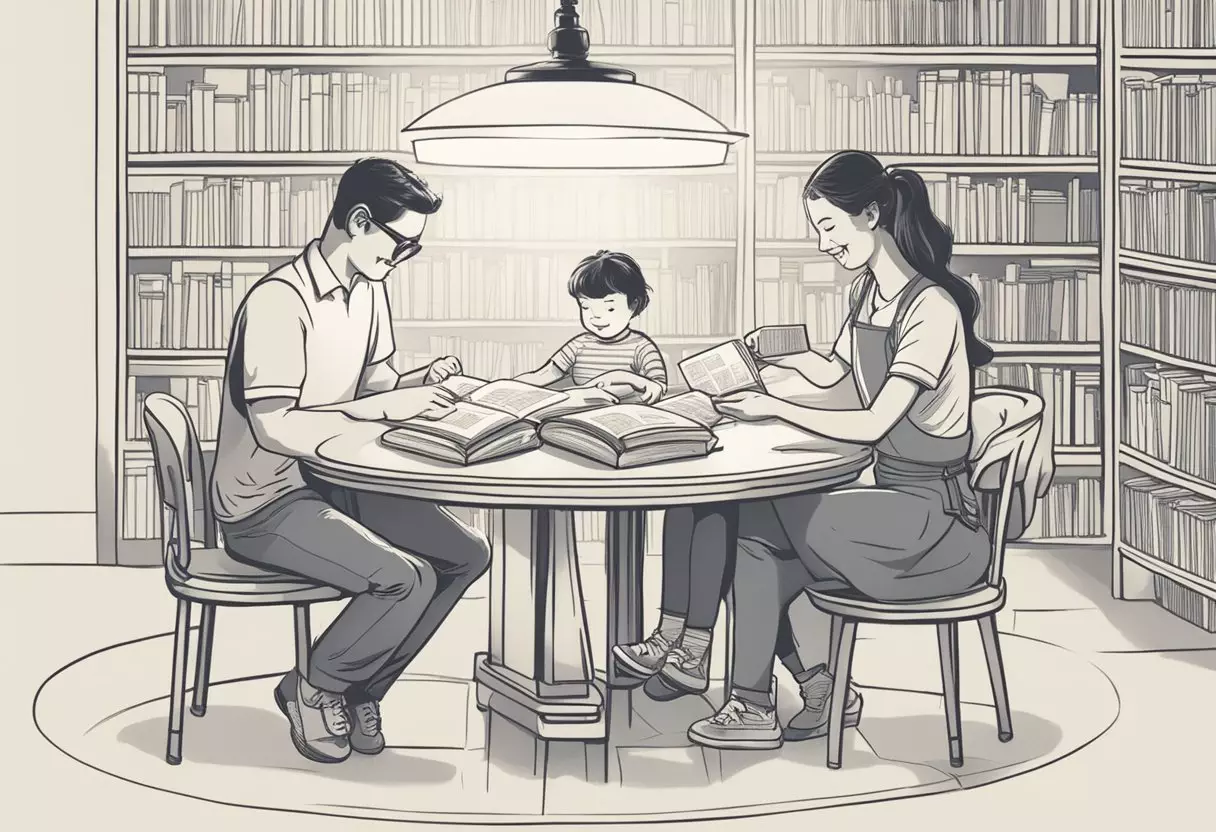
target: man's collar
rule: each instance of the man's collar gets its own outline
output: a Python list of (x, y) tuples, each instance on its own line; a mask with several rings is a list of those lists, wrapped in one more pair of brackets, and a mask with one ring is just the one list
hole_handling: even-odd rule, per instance
[(321, 253), (319, 240), (313, 240), (307, 247), (304, 253), (304, 264), (312, 283), (318, 300), (327, 296), (335, 291), (343, 288), (339, 279)]

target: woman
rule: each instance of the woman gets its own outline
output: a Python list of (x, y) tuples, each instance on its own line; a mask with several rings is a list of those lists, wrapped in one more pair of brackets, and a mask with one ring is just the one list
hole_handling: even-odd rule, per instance
[[(949, 271), (952, 234), (933, 214), (922, 177), (910, 169), (886, 169), (870, 154), (847, 150), (823, 162), (804, 188), (804, 205), (822, 250), (859, 275), (850, 291), (850, 313), (829, 357), (807, 353), (774, 362), (797, 371), (818, 387), (831, 387), (851, 374), (862, 408), (837, 412), (803, 407), (752, 391), (722, 398), (718, 410), (743, 421), (781, 420), (806, 431), (841, 441), (875, 446), (875, 485), (742, 504), (733, 510), (738, 516), (681, 523), (664, 541), (700, 567), (700, 525), (713, 521), (738, 535), (734, 580), (736, 614), (733, 689), (722, 710), (688, 729), (691, 740), (718, 748), (775, 748), (785, 739), (804, 739), (824, 735), (832, 680), (823, 663), (807, 668), (799, 659), (787, 615), (788, 606), (811, 582), (834, 581), (875, 600), (904, 601), (963, 593), (984, 578), (991, 551), (967, 472), (973, 367), (990, 362), (993, 353), (973, 332), (979, 300), (969, 284)], [(805, 707), (783, 731), (777, 722), (771, 676), (773, 655), (779, 656), (801, 686)], [(850, 686), (845, 724), (856, 725), (861, 713), (861, 697)], [(828, 643), (825, 636), (798, 642), (818, 650)]]

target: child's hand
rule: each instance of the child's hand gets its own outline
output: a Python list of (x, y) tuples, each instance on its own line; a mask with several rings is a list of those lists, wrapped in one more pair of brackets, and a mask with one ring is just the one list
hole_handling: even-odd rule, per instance
[(454, 375), (458, 375), (463, 371), (459, 359), (453, 356), (447, 356), (435, 360), (428, 369), (424, 384), (436, 384)]
[(664, 391), (664, 387), (655, 381), (648, 379), (643, 379), (644, 383), (639, 393), (639, 398), (643, 404), (654, 404), (662, 398)]

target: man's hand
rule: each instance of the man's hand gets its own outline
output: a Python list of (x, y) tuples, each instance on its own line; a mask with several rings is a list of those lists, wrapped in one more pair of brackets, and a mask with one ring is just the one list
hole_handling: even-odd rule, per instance
[(428, 385), (439, 383), (451, 376), (461, 374), (463, 370), (460, 360), (453, 356), (446, 356), (433, 361), (428, 368), (424, 383)]
[(343, 411), (350, 418), (366, 421), (402, 421), (416, 417), (441, 419), (453, 410), (454, 399), (446, 390), (431, 386), (423, 386), (393, 390), (362, 398), (349, 403)]

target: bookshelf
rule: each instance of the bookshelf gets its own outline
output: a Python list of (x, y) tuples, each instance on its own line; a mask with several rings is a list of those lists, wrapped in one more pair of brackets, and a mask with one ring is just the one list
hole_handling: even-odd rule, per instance
[[(445, 207), (428, 228), (424, 250), (391, 285), (400, 361), (421, 363), (437, 352), (461, 353), (475, 372), (516, 372), (543, 358), (578, 329), (562, 284), (576, 260), (600, 247), (621, 247), (639, 258), (655, 291), (641, 328), (654, 336), (669, 361), (764, 323), (805, 321), (817, 342), (830, 343), (843, 313), (842, 276), (825, 267), (799, 208), (804, 177), (835, 150), (855, 146), (925, 173), (937, 209), (958, 231), (954, 265), (984, 296), (986, 333), (997, 353), (989, 379), (1024, 380), (1056, 400), (1058, 484), (1039, 509), (1039, 541), (1111, 543), (1104, 507), (1112, 505), (1112, 372), (1107, 364), (1114, 268), (1109, 204), (1118, 167), (1101, 128), (1112, 108), (1099, 105), (1107, 57), (1098, 46), (1110, 0), (875, 0), (850, 5), (827, 0), (586, 0), (579, 7), (597, 58), (635, 68), (641, 80), (685, 97), (747, 134), (723, 168), (586, 175), (579, 199), (561, 203), (550, 172), (418, 170), (445, 194)], [(116, 282), (99, 288), (115, 305), (99, 309), (99, 556), (106, 563), (153, 563), (152, 529), (148, 485), (124, 474), (151, 461), (146, 443), (127, 424), (142, 392), (184, 388), (198, 419), (211, 415), (231, 315), (251, 274), (286, 262), (318, 228), (337, 177), (355, 157), (378, 154), (412, 161), (395, 132), (416, 113), (465, 90), (500, 79), (504, 69), (541, 58), (554, 0), (383, 0), (338, 5), (306, 0), (126, 0), (112, 19), (114, 52), (105, 68), (122, 94), (106, 133), (114, 164), (99, 171), (99, 191), (115, 195), (113, 217), (99, 217), (99, 238), (116, 242), (98, 269)], [(1138, 265), (1200, 282), (1207, 270), (1164, 252), (1139, 255)], [(194, 283), (213, 287), (201, 319), (191, 321), (186, 300)], [(1179, 60), (1178, 51), (1147, 44), (1134, 53), (1136, 61)], [(603, 536), (594, 515), (579, 517), (581, 539)], [(1034, 323), (1024, 310), (1045, 303), (1051, 314)], [(826, 125), (860, 124), (855, 135)], [(1192, 163), (1175, 173), (1205, 177)]]
[(1120, 419), (1113, 447), (1118, 493), (1114, 506), (1115, 545), (1112, 558), (1112, 593), (1116, 598), (1133, 597), (1131, 570), (1151, 575), (1153, 600), (1173, 614), (1208, 631), (1216, 631), (1216, 401), (1216, 187), (1216, 147), (1209, 127), (1216, 89), (1210, 70), (1216, 57), (1216, 1), (1178, 0), (1167, 8), (1135, 0), (1114, 0), (1116, 25), (1109, 70), (1120, 94), (1112, 158), (1118, 160), (1112, 236), (1119, 244), (1114, 252), (1116, 281), (1112, 372)]

